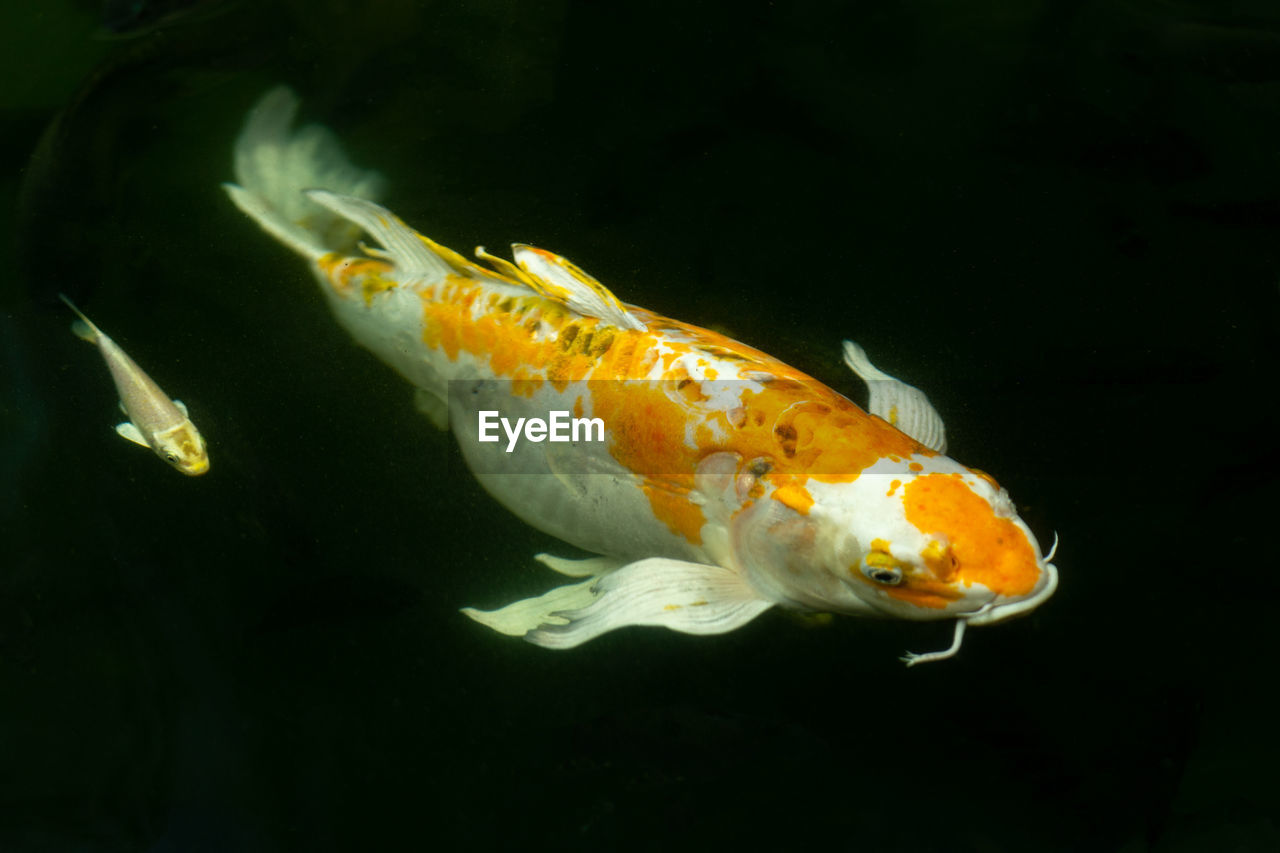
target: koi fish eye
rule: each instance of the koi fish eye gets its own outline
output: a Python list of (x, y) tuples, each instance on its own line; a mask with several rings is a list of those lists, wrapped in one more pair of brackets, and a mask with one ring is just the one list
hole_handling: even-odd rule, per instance
[(164, 456), (166, 462), (175, 465), (180, 461), (177, 455), (171, 452), (166, 452)]
[(900, 584), (903, 579), (902, 570), (896, 567), (890, 568), (871, 566), (863, 566), (863, 572), (865, 576), (874, 581), (881, 584), (890, 586)]
[(894, 586), (902, 583), (904, 576), (901, 569), (891, 555), (877, 551), (872, 551), (863, 556), (861, 570), (864, 576), (879, 584), (887, 586)]

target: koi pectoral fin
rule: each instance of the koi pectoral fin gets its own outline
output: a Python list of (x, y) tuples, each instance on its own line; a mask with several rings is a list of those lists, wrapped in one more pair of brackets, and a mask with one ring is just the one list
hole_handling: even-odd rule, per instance
[(616, 570), (624, 565), (624, 561), (602, 556), (592, 557), (581, 559), (570, 559), (557, 557), (546, 553), (535, 554), (535, 560), (561, 574), (571, 577), (592, 577), (597, 578)]
[(867, 384), (869, 391), (868, 412), (885, 420), (923, 445), (941, 453), (946, 451), (945, 425), (941, 417), (922, 391), (895, 378), (872, 365), (862, 348), (850, 340), (843, 342), (844, 360), (847, 366)]
[(474, 620), (508, 636), (523, 636), (542, 625), (568, 625), (569, 619), (560, 614), (566, 611), (574, 611), (590, 606), (599, 595), (594, 588), (601, 578), (622, 566), (624, 561), (602, 556), (573, 560), (542, 553), (535, 556), (537, 561), (559, 573), (570, 577), (586, 579), (579, 582), (558, 587), (538, 597), (520, 600), (497, 610), (483, 611), (473, 608), (464, 608), (460, 611)]
[(568, 624), (568, 618), (555, 615), (558, 611), (571, 610), (589, 606), (597, 597), (592, 588), (598, 578), (592, 577), (584, 581), (555, 588), (541, 596), (517, 601), (497, 610), (484, 611), (473, 608), (462, 608), (461, 612), (479, 623), (508, 636), (522, 636), (541, 625), (556, 624)]
[(737, 572), (720, 566), (687, 562), (663, 558), (649, 558), (626, 565), (592, 582), (592, 600), (578, 609), (551, 613), (552, 618), (526, 633), (525, 640), (547, 648), (572, 648), (611, 630), (632, 625), (660, 626), (685, 633), (706, 635), (724, 633), (743, 626), (774, 604), (759, 596)]
[(116, 432), (122, 437), (138, 445), (149, 448), (150, 446), (146, 439), (136, 425), (129, 421), (118, 424), (115, 428)]

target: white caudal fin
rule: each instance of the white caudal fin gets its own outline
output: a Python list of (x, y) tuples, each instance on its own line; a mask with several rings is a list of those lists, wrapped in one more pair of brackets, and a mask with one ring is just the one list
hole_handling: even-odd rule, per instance
[(349, 162), (331, 131), (316, 124), (292, 129), (299, 101), (291, 90), (282, 86), (268, 91), (250, 111), (235, 145), (234, 158), (236, 183), (223, 184), (234, 203), (273, 236), (307, 258), (314, 259), (329, 252), (349, 253), (355, 247), (360, 231), (344, 218), (310, 200), (302, 191), (319, 187), (347, 195), (365, 198), (377, 197), (383, 179), (375, 172), (357, 168)]

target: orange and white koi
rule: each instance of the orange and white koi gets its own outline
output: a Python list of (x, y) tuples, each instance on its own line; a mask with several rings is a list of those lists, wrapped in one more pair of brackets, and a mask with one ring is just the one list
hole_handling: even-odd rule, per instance
[(65, 295), (58, 295), (78, 318), (72, 325), (73, 333), (98, 348), (112, 376), (119, 398), (120, 408), (129, 418), (115, 427), (121, 437), (149, 449), (178, 471), (189, 476), (198, 476), (208, 472), (210, 465), (205, 441), (189, 417), (187, 407), (179, 400), (171, 400), (159, 387), (119, 346), (84, 315)]
[[(476, 249), (484, 268), (419, 234), (372, 201), (381, 180), (348, 164), (332, 134), (317, 125), (291, 130), (297, 102), (288, 89), (268, 93), (251, 111), (235, 148), (236, 184), (225, 185), (233, 201), (262, 227), (309, 261), (338, 320), (363, 344), (415, 385), (421, 408), (439, 425), (454, 429), (469, 467), (496, 499), (529, 524), (599, 556), (577, 561), (538, 554), (543, 564), (578, 581), (493, 611), (463, 610), (476, 621), (543, 646), (567, 649), (623, 625), (654, 625), (694, 634), (716, 634), (739, 628), (770, 607), (920, 620), (955, 620), (953, 643), (944, 651), (904, 657), (908, 664), (951, 657), (958, 651), (966, 625), (988, 625), (1028, 612), (1051, 597), (1058, 573), (996, 480), (946, 457), (944, 424), (922, 392), (876, 369), (857, 345), (845, 342), (845, 363), (870, 386), (869, 413), (817, 380), (735, 340), (622, 302), (600, 283), (557, 254), (517, 243), (512, 264)], [(531, 417), (557, 411), (604, 422), (604, 442), (480, 442), (477, 408)], [(355, 248), (360, 230), (382, 246)]]

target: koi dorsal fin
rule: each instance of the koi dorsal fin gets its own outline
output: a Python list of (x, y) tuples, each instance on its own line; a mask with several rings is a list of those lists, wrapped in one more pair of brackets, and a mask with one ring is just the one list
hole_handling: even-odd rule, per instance
[(513, 244), (512, 249), (516, 263), (524, 275), (519, 279), (544, 297), (565, 305), (577, 313), (595, 318), (624, 329), (644, 330), (645, 326), (628, 311), (621, 301), (599, 282), (566, 259), (553, 253), (523, 244)]
[[(318, 189), (304, 191), (306, 197), (363, 229), (385, 248), (365, 248), (366, 253), (393, 263), (397, 269), (412, 276), (440, 279), (452, 273), (492, 275), (454, 252), (419, 234), (385, 208), (369, 200)], [(641, 330), (645, 328), (607, 288), (563, 257), (523, 244), (513, 244), (516, 265), (497, 259), (478, 249), (478, 256), (493, 265), (500, 274), (524, 285), (543, 297), (561, 304), (582, 315), (593, 317), (620, 328)]]
[(456, 262), (468, 263), (454, 253), (428, 241), (385, 208), (365, 199), (317, 189), (303, 191), (308, 198), (360, 227), (380, 243), (386, 249), (369, 253), (393, 263), (398, 270), (411, 276), (422, 276), (433, 280), (443, 278), (456, 269)]

